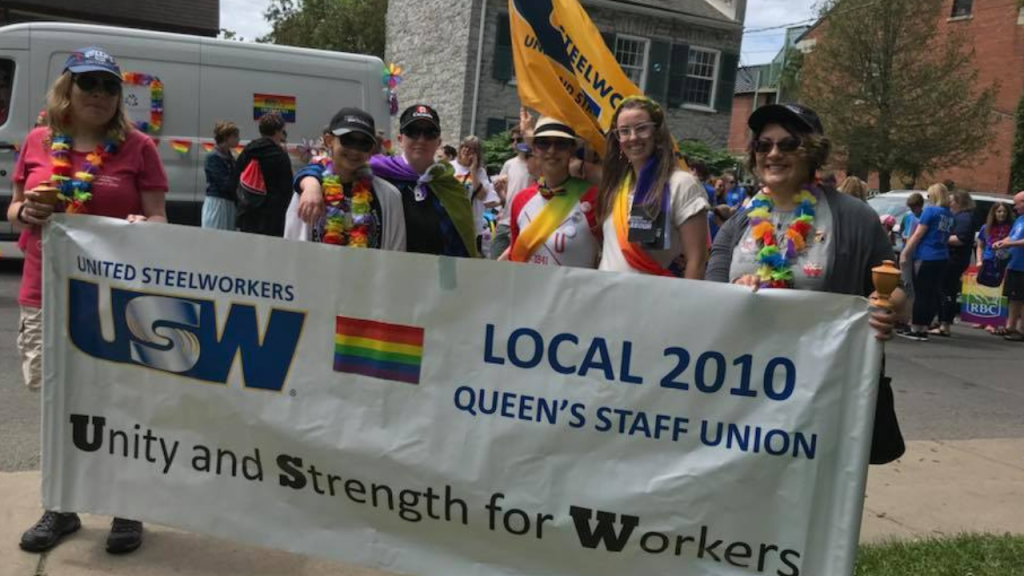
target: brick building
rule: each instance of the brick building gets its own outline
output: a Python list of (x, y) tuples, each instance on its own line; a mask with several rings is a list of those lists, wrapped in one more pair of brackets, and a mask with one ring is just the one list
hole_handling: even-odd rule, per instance
[[(581, 0), (584, 6), (625, 71), (648, 95), (666, 105), (675, 137), (700, 140), (722, 147), (727, 141), (736, 69), (738, 64), (746, 0)], [(403, 105), (421, 101), (435, 106), (443, 119), (445, 141), (451, 143), (470, 133), (483, 137), (505, 130), (518, 121), (519, 104), (514, 75), (507, 0), (390, 0), (387, 18), (387, 60), (396, 62), (407, 71), (398, 95)]]
[(728, 139), (727, 149), (738, 156), (745, 152), (750, 137), (747, 125), (747, 119), (756, 108), (767, 104), (786, 101), (780, 85), (780, 80), (789, 56), (789, 48), (795, 48), (798, 40), (809, 30), (809, 25), (787, 28), (784, 45), (772, 61), (765, 64), (740, 67), (737, 72)]
[(108, 25), (205, 36), (216, 36), (219, 31), (219, 0), (175, 0), (171, 2), (164, 0), (4, 0), (0, 5), (0, 25), (38, 21), (61, 21)]
[[(919, 187), (931, 182), (952, 180), (957, 187), (973, 191), (1003, 193), (1011, 192), (1009, 178), (1015, 127), (1014, 117), (1017, 105), (1024, 92), (1024, 8), (1018, 0), (945, 0), (942, 15), (937, 24), (939, 34), (963, 30), (976, 53), (974, 62), (978, 70), (978, 81), (983, 86), (998, 81), (998, 90), (994, 108), (996, 123), (993, 140), (987, 155), (981, 153), (972, 163), (927, 175), (928, 182), (918, 182)], [(797, 47), (813, 55), (813, 48), (827, 27), (815, 26), (798, 41)], [(872, 175), (869, 182), (873, 187), (877, 181), (876, 175)], [(892, 186), (899, 186), (899, 181), (894, 178)]]

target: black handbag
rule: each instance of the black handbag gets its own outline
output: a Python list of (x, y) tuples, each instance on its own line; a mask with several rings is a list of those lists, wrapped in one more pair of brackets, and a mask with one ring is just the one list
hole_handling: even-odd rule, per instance
[(1009, 261), (1009, 259), (994, 258), (984, 260), (977, 273), (977, 283), (987, 287), (998, 287), (1002, 284), (1004, 275)]
[(899, 458), (905, 453), (906, 447), (895, 412), (894, 399), (894, 394), (891, 384), (891, 378), (885, 376), (884, 361), (880, 378), (876, 406), (872, 440), (870, 452), (870, 464), (875, 465), (887, 464)]

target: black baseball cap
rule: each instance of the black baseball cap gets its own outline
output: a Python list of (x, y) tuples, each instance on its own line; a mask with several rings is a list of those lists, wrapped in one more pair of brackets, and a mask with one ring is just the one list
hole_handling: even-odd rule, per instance
[(752, 113), (748, 119), (748, 126), (755, 133), (760, 133), (767, 124), (775, 122), (783, 122), (805, 128), (810, 133), (824, 135), (824, 130), (818, 115), (811, 109), (798, 104), (769, 104), (759, 108)]
[(407, 108), (402, 114), (400, 118), (400, 132), (404, 132), (407, 127), (413, 123), (421, 121), (430, 123), (435, 128), (440, 131), (441, 128), (439, 115), (432, 107), (422, 104), (417, 104)]
[(329, 129), (330, 133), (336, 136), (342, 136), (351, 133), (359, 133), (367, 136), (376, 142), (376, 132), (374, 119), (369, 113), (357, 108), (348, 107), (340, 109), (333, 117), (329, 125)]

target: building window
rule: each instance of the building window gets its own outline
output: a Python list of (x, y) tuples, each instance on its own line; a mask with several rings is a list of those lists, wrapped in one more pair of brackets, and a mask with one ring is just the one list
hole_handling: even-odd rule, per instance
[(688, 65), (684, 100), (686, 104), (712, 108), (714, 104), (716, 78), (718, 77), (719, 51), (704, 49), (690, 46), (688, 57)]
[(615, 56), (623, 71), (642, 92), (646, 89), (645, 83), (648, 64), (649, 49), (650, 43), (648, 39), (621, 34), (616, 36), (615, 51)]
[(973, 0), (953, 0), (952, 17), (966, 17), (972, 15)]

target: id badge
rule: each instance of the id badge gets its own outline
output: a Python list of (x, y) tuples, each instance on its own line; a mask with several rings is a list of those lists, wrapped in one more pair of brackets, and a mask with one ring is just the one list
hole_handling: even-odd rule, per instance
[(667, 219), (665, 210), (661, 210), (655, 219), (649, 218), (644, 205), (634, 205), (629, 216), (629, 226), (628, 241), (632, 243), (638, 243), (646, 248), (656, 250), (668, 249)]

